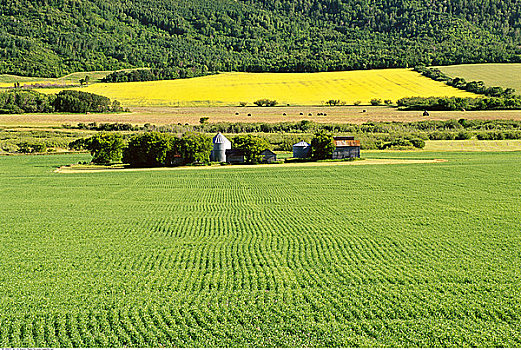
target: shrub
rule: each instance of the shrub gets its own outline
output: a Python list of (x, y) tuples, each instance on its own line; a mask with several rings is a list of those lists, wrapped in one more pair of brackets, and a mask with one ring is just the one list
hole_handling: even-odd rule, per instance
[(175, 138), (169, 134), (162, 134), (158, 132), (148, 132), (132, 136), (127, 147), (124, 149), (123, 156), (123, 162), (128, 164), (133, 167), (153, 167), (170, 165), (174, 150), (175, 144)]
[(255, 100), (254, 104), (260, 107), (261, 106), (272, 107), (277, 105), (279, 103), (275, 100), (265, 99), (260, 99), (256, 101)]
[(117, 134), (111, 133), (102, 133), (93, 136), (85, 141), (86, 149), (88, 149), (93, 157), (92, 162), (95, 164), (100, 164), (104, 165), (121, 161), (123, 149), (123, 140), (122, 136)]
[(298, 143), (303, 138), (296, 135), (284, 135), (281, 141), (277, 150), (286, 151), (292, 151), (293, 148), (292, 148), (294, 144)]
[(340, 105), (342, 101), (340, 100), (330, 99), (332, 100), (327, 101), (326, 104), (330, 106), (336, 106)]
[(256, 163), (260, 162), (261, 158), (260, 153), (262, 152), (270, 146), (269, 142), (264, 138), (262, 137), (250, 134), (245, 135), (239, 135), (233, 138), (233, 148), (245, 151), (245, 158), (246, 162), (251, 163)]
[(212, 140), (210, 136), (201, 133), (187, 132), (181, 138), (178, 142), (178, 146), (176, 147), (176, 151), (178, 151), (185, 163), (190, 164), (206, 164), (209, 162), (211, 150), (212, 150), (213, 146)]
[(426, 144), (424, 140), (420, 138), (410, 138), (409, 140), (413, 147), (420, 149), (422, 149), (424, 148)]
[(467, 131), (458, 131), (460, 132), (456, 133), (455, 138), (457, 140), (468, 140), (472, 138), (472, 133), (471, 133)]
[(396, 138), (391, 141), (387, 142), (381, 142), (378, 144), (378, 148), (383, 150), (386, 149), (408, 149), (414, 147), (413, 143), (409, 140), (405, 138)]
[(23, 153), (43, 153), (47, 151), (47, 147), (45, 144), (41, 143), (36, 143), (22, 142), (18, 144), (18, 152)]
[(371, 105), (376, 106), (378, 106), (382, 104), (382, 100), (380, 99), (375, 98), (370, 101)]
[(332, 135), (323, 131), (318, 131), (315, 135), (311, 142), (312, 152), (312, 158), (316, 160), (327, 159), (331, 159), (335, 147)]
[(500, 131), (489, 131), (491, 132), (486, 132), (478, 133), (477, 136), (478, 140), (501, 140), (505, 139), (505, 135)]
[(508, 131), (504, 131), (504, 138), (508, 140), (517, 140), (521, 139), (521, 131), (517, 130), (512, 130)]
[(455, 138), (455, 134), (451, 132), (436, 131), (428, 134), (429, 141), (430, 140), (454, 140)]

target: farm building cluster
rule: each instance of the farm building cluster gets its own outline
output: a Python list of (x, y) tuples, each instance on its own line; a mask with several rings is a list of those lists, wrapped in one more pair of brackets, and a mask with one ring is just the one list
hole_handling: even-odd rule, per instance
[[(223, 134), (219, 133), (213, 138), (213, 149), (211, 153), (211, 161), (215, 162), (235, 164), (241, 164), (245, 163), (245, 151), (238, 149), (233, 149), (232, 144)], [(332, 159), (337, 159), (360, 158), (360, 142), (353, 137), (347, 137), (335, 136), (333, 140), (335, 147), (332, 155)], [(312, 154), (312, 148), (309, 143), (302, 141), (293, 145), (293, 158), (303, 159), (310, 158)], [(261, 163), (272, 163), (277, 161), (277, 155), (268, 148), (261, 153), (262, 158)]]
[[(360, 142), (353, 137), (347, 137), (335, 136), (333, 140), (335, 147), (332, 155), (332, 159), (360, 158)], [(311, 157), (312, 149), (311, 145), (306, 142), (302, 141), (293, 145), (293, 158), (299, 158), (303, 159)]]
[[(231, 143), (225, 136), (219, 133), (213, 138), (213, 148), (211, 153), (210, 160), (214, 162), (226, 163), (235, 164), (242, 164), (246, 162), (245, 159), (246, 154), (243, 150), (237, 149), (233, 149)], [(268, 149), (267, 149), (260, 153), (262, 157), (261, 162), (264, 163), (272, 163), (278, 160), (275, 153)]]

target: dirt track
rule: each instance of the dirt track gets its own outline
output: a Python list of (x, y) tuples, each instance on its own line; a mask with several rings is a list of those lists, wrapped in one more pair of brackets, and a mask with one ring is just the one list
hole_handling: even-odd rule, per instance
[(246, 165), (215, 166), (205, 167), (196, 167), (192, 166), (174, 167), (150, 168), (133, 168), (111, 167), (75, 166), (64, 166), (57, 168), (54, 172), (65, 174), (93, 173), (110, 172), (129, 172), (152, 171), (164, 171), (187, 170), (210, 170), (227, 169), (231, 170), (240, 169), (277, 168), (300, 167), (335, 166), (350, 166), (373, 165), (406, 164), (422, 164), (447, 162), (447, 160), (439, 159), (379, 159), (364, 160), (348, 162), (320, 162), (298, 163), (274, 164)]

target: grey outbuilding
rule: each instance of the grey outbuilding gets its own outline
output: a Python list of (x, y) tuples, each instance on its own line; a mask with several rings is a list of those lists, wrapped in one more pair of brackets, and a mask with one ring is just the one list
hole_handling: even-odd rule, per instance
[(245, 153), (243, 150), (237, 149), (228, 149), (230, 150), (226, 150), (226, 162), (230, 164), (244, 164), (245, 162)]
[(332, 155), (332, 159), (360, 158), (360, 153), (361, 145), (359, 140), (355, 140), (355, 138), (350, 136), (346, 137), (338, 136), (333, 138), (334, 139), (335, 149)]
[(262, 158), (261, 162), (264, 163), (272, 163), (277, 161), (277, 157), (275, 153), (268, 149), (267, 149), (260, 153), (260, 155)]
[(210, 156), (211, 160), (211, 161), (224, 163), (225, 161), (226, 163), (226, 151), (231, 149), (231, 143), (225, 136), (220, 133), (218, 133), (213, 139), (213, 149)]
[(302, 141), (293, 145), (293, 158), (309, 158), (311, 155), (311, 145), (306, 142)]

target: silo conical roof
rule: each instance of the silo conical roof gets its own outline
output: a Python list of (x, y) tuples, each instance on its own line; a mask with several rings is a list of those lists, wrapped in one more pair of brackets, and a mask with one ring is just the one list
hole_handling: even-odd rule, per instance
[(307, 143), (308, 142), (302, 141), (293, 145), (295, 147), (307, 147), (311, 145)]
[(213, 138), (213, 143), (215, 144), (219, 144), (230, 143), (230, 142), (223, 134), (219, 133)]

